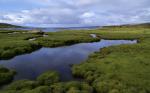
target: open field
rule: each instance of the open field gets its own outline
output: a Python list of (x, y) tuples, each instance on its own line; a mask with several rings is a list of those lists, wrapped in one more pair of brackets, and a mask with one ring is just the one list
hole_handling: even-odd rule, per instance
[[(0, 58), (8, 58), (13, 56), (8, 56), (8, 54), (15, 56), (17, 54), (30, 52), (43, 46), (46, 47), (53, 47), (57, 46), (68, 45), (81, 42), (91, 42), (99, 40), (99, 38), (106, 39), (137, 39), (139, 44), (127, 45), (129, 44), (124, 45), (114, 46), (104, 48), (100, 51), (90, 55), (86, 62), (76, 65), (72, 66), (72, 72), (75, 77), (82, 77), (84, 82), (80, 81), (74, 82), (63, 82), (59, 81), (59, 77), (58, 73), (54, 72), (47, 72), (38, 77), (35, 81), (26, 80), (18, 81), (12, 83), (4, 88), (0, 93), (150, 93), (150, 35), (150, 25), (139, 25), (137, 26), (118, 26), (106, 27), (98, 29), (85, 31), (67, 31), (61, 32), (47, 33), (49, 37), (43, 37), (38, 34), (17, 33), (12, 35), (7, 35), (9, 34), (0, 31), (0, 43), (1, 41), (0, 50), (0, 54), (1, 54)], [(97, 34), (98, 38), (93, 38), (89, 36), (93, 33), (93, 34)], [(34, 41), (29, 41), (28, 39), (34, 37), (38, 38)], [(17, 53), (12, 53), (8, 51), (14, 51), (14, 48)], [(19, 52), (23, 50), (23, 52)]]

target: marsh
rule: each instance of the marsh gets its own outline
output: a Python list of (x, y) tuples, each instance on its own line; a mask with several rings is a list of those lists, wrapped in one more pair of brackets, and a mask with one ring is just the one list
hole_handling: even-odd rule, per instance
[(15, 76), (15, 80), (25, 79), (29, 79), (33, 80), (42, 73), (49, 70), (53, 70), (59, 72), (61, 77), (61, 80), (64, 81), (68, 81), (76, 79), (72, 76), (72, 75), (70, 66), (74, 64), (78, 64), (85, 61), (91, 53), (98, 51), (102, 48), (114, 45), (127, 44), (133, 44), (138, 42), (135, 40), (100, 40), (99, 42), (87, 43), (82, 43), (69, 46), (66, 46), (54, 48), (46, 48), (44, 47), (34, 52), (33, 53), (16, 56), (16, 57), (9, 60), (0, 60), (0, 65), (1, 65), (8, 68), (13, 69), (17, 71), (17, 75)]

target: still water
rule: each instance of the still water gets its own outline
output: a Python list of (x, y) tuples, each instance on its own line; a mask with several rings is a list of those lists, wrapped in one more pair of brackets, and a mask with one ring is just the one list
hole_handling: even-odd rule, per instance
[(17, 75), (15, 76), (15, 80), (25, 79), (29, 79), (33, 80), (34, 79), (39, 75), (44, 72), (49, 70), (53, 70), (59, 72), (61, 77), (62, 82), (63, 81), (67, 81), (75, 79), (73, 78), (71, 73), (71, 69), (70, 65), (73, 64), (78, 64), (85, 61), (91, 53), (98, 51), (102, 48), (114, 45), (126, 44), (130, 44), (137, 43), (137, 40), (102, 40), (98, 42), (88, 43), (83, 43), (77, 44), (70, 46), (66, 46), (54, 48), (42, 48), (36, 51), (29, 54), (20, 55), (13, 58), (9, 60), (0, 60), (0, 65), (4, 66), (5, 67), (13, 69), (17, 71)]

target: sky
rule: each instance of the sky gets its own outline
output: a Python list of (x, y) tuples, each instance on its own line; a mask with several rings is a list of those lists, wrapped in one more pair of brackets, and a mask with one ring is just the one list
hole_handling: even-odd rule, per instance
[(150, 0), (0, 0), (0, 23), (7, 23), (20, 25), (29, 26), (45, 27), (46, 26), (50, 27), (75, 26), (92, 26), (113, 25), (127, 24), (138, 23), (143, 23), (150, 22)]

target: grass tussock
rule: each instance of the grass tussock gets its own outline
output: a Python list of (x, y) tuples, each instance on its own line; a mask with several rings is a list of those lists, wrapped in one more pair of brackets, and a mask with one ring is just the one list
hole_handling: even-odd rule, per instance
[(5, 87), (0, 91), (0, 93), (92, 93), (93, 91), (93, 89), (88, 83), (84, 82), (70, 81), (72, 82), (60, 82), (58, 79), (58, 73), (56, 72), (49, 71), (44, 73), (38, 77), (37, 76), (37, 80), (33, 81), (29, 80), (22, 80), (16, 81)]
[(2, 67), (0, 67), (0, 87), (11, 82), (13, 79), (13, 78), (16, 73), (14, 70), (10, 70), (6, 68)]

